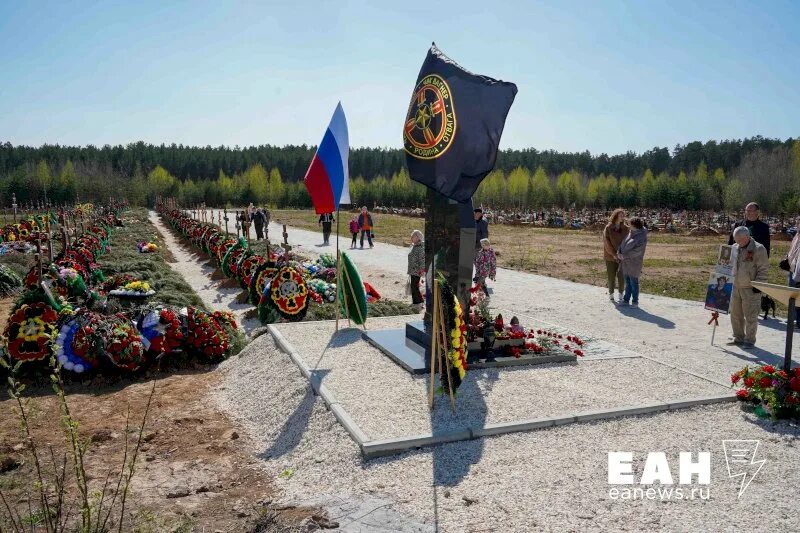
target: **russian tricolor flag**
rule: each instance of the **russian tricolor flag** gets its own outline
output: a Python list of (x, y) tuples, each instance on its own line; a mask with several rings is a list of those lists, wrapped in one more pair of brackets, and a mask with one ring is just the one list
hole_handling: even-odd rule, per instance
[(346, 118), (340, 102), (337, 106), (329, 125), (305, 176), (304, 181), (317, 214), (335, 212), (341, 204), (350, 204), (348, 163), (349, 151), (349, 142)]

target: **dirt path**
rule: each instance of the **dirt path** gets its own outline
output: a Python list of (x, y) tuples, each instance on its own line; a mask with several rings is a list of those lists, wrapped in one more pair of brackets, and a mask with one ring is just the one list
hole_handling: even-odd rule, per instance
[(238, 286), (229, 287), (230, 280), (225, 279), (217, 281), (211, 279), (216, 268), (210, 264), (208, 258), (192, 250), (178, 239), (175, 234), (161, 219), (155, 211), (149, 211), (149, 218), (152, 224), (159, 230), (174, 258), (174, 262), (169, 263), (172, 268), (182, 276), (194, 289), (209, 309), (227, 311), (232, 312), (245, 333), (249, 335), (253, 330), (262, 326), (257, 318), (245, 318), (245, 313), (254, 307), (248, 303), (242, 304), (236, 301), (237, 297), (242, 291)]

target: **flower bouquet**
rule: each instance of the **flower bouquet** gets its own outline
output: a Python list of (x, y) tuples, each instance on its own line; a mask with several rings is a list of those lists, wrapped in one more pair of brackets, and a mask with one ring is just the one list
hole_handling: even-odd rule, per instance
[(768, 364), (753, 368), (746, 366), (739, 371), (731, 375), (732, 387), (737, 385), (741, 387), (736, 394), (739, 400), (755, 405), (755, 414), (760, 417), (777, 419), (788, 418), (800, 418), (800, 368), (792, 369), (788, 372)]
[(182, 348), (188, 335), (186, 314), (167, 307), (158, 307), (152, 309), (141, 317), (137, 325), (142, 335), (145, 348), (151, 353), (160, 357), (165, 354), (173, 352)]
[(159, 247), (155, 243), (151, 242), (143, 242), (138, 242), (137, 247), (140, 253), (153, 253), (157, 251)]
[(146, 298), (156, 293), (151, 287), (149, 283), (145, 281), (136, 281), (132, 281), (127, 283), (121, 287), (110, 291), (109, 294), (117, 297), (138, 298)]
[(145, 348), (140, 333), (124, 314), (117, 314), (110, 318), (110, 328), (107, 339), (106, 355), (115, 366), (130, 371), (137, 371), (145, 362)]
[(215, 316), (190, 306), (187, 310), (188, 318), (188, 325), (187, 350), (205, 361), (211, 363), (218, 362), (226, 358), (229, 350), (230, 338), (224, 327), (219, 322)]

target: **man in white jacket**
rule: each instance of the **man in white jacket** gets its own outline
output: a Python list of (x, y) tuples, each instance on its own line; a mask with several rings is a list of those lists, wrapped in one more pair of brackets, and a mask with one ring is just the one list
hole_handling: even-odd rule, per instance
[(769, 263), (766, 248), (754, 240), (746, 227), (740, 226), (735, 229), (733, 233), (736, 251), (736, 263), (734, 269), (733, 293), (730, 310), (730, 316), (733, 333), (733, 340), (729, 345), (740, 345), (746, 348), (751, 348), (755, 345), (761, 296), (760, 291), (752, 286), (752, 281), (767, 282)]

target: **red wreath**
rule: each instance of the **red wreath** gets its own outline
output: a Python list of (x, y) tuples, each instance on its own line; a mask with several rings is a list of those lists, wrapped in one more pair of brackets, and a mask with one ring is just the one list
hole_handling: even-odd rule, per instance
[(52, 343), (57, 335), (56, 323), (58, 319), (58, 314), (52, 307), (41, 302), (30, 304), (24, 304), (13, 313), (9, 319), (4, 334), (8, 340), (8, 353), (14, 360), (23, 361), (43, 360), (51, 355)]
[(300, 273), (292, 267), (283, 267), (272, 280), (270, 286), (270, 297), (272, 302), (281, 314), (285, 316), (291, 317), (303, 312), (307, 309), (309, 293), (305, 281)]

